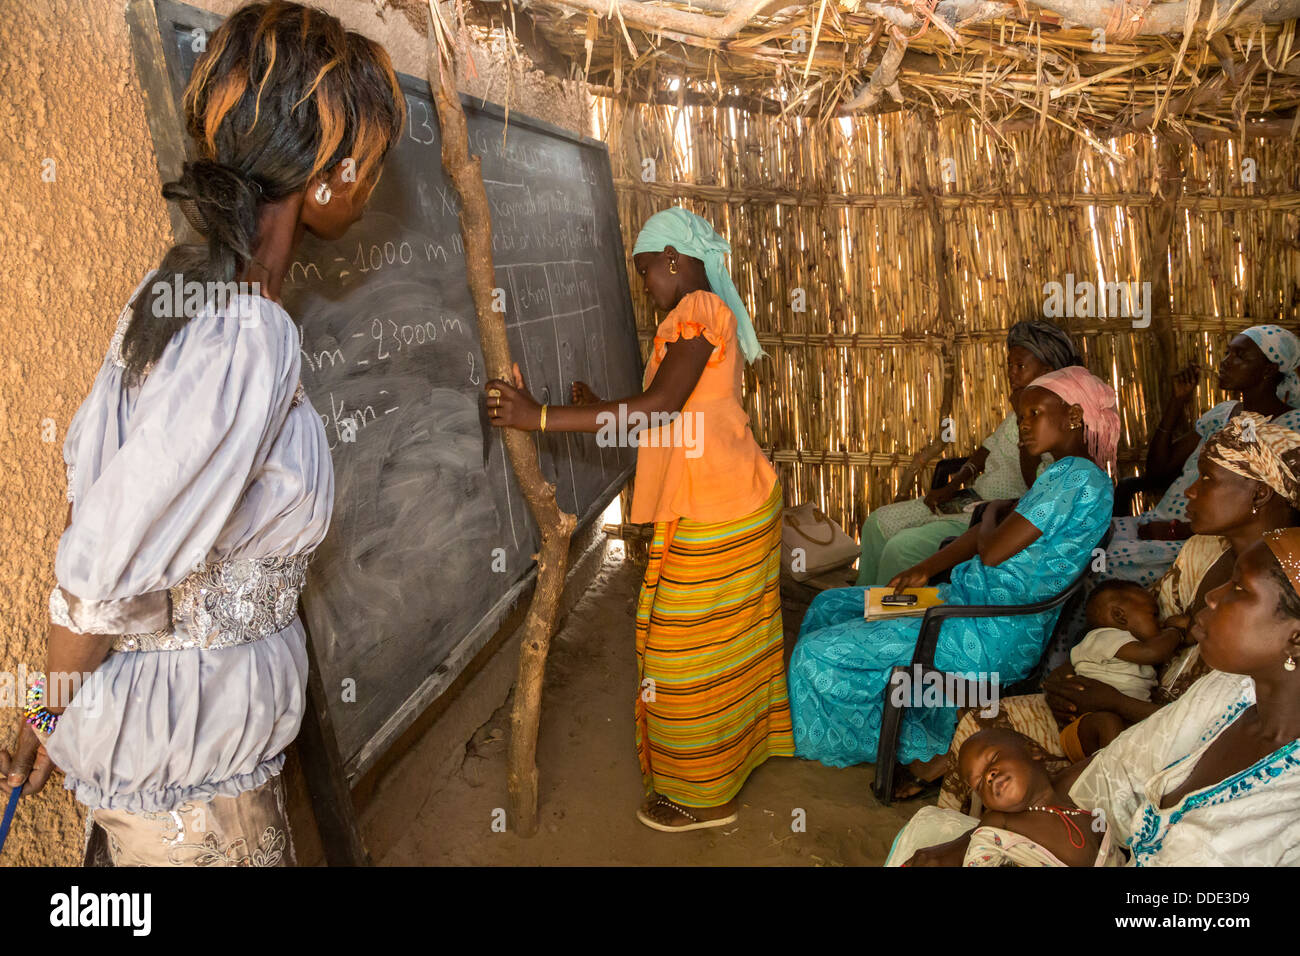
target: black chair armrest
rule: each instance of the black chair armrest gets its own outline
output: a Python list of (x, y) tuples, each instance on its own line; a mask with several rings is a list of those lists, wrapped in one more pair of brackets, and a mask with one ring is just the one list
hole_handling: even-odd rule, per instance
[(896, 750), (905, 706), (894, 702), (892, 690), (899, 682), (910, 679), (908, 672), (917, 677), (923, 676), (926, 671), (936, 672), (934, 658), (942, 622), (948, 618), (965, 617), (1006, 617), (1040, 613), (1063, 605), (1082, 590), (1090, 574), (1090, 567), (1086, 567), (1069, 586), (1051, 598), (1028, 605), (940, 605), (929, 609), (925, 612), (911, 666), (896, 665), (891, 671), (882, 696), (881, 728), (878, 743), (875, 776), (873, 790), (878, 801), (887, 807), (892, 801), (897, 768)]
[(1025, 605), (938, 605), (927, 610), (924, 615), (912, 661), (913, 666), (920, 664), (923, 668), (933, 669), (939, 634), (944, 620), (956, 617), (1005, 617), (1037, 614), (1061, 606), (1082, 588), (1090, 573), (1090, 569), (1086, 567), (1063, 591), (1045, 600)]

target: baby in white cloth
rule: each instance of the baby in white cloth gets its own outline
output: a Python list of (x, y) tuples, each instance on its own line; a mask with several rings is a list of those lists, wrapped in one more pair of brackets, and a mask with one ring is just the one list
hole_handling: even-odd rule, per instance
[(1090, 631), (1071, 652), (1071, 663), (1076, 673), (1108, 684), (1130, 697), (1147, 701), (1156, 683), (1155, 665), (1167, 661), (1178, 648), (1183, 635), (1176, 628), (1161, 628), (1158, 605), (1154, 595), (1133, 581), (1108, 580), (1100, 583), (1089, 597), (1086, 610)]

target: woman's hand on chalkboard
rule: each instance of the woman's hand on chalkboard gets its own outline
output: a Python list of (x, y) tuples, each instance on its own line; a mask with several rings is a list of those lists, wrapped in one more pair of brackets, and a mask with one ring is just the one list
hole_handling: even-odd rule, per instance
[(541, 405), (533, 399), (526, 389), (519, 367), (516, 362), (513, 367), (514, 386), (498, 379), (491, 380), (485, 385), (489, 418), (492, 425), (499, 427), (512, 427), (528, 431), (538, 430), (540, 426)]
[(601, 402), (601, 399), (587, 383), (580, 381), (574, 381), (571, 388), (572, 404), (576, 405), (597, 404)]

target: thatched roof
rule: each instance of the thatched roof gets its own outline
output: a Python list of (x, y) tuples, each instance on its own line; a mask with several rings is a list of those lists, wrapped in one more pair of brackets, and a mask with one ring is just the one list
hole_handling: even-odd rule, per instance
[[(595, 134), (608, 143), (627, 251), (647, 216), (674, 203), (707, 217), (732, 245), (731, 268), (768, 357), (746, 369), (745, 404), (758, 439), (779, 469), (789, 500), (815, 501), (846, 528), (856, 528), (872, 507), (915, 494), (936, 454), (968, 454), (1007, 412), (1002, 342), (1011, 323), (1044, 314), (1044, 283), (1080, 280), (1145, 284), (1149, 326), (1113, 311), (1054, 318), (1076, 336), (1090, 368), (1117, 388), (1122, 412), (1121, 475), (1139, 465), (1173, 372), (1191, 359), (1213, 367), (1233, 333), (1262, 320), (1300, 329), (1300, 175), (1295, 137), (1300, 75), (1294, 16), (1300, 0), (1244, 0), (1189, 10), (1185, 2), (1116, 7), (1091, 0), (1050, 0), (1023, 7), (984, 0), (813, 3), (778, 9), (728, 0), (697, 0), (696, 8), (616, 0), (441, 0), (458, 28), (491, 32), (551, 76), (588, 81)], [(648, 347), (659, 317), (634, 295), (643, 347)], [(429, 0), (385, 0), (422, 27)], [(1202, 410), (1227, 397), (1206, 376), (1192, 405)]]
[(1294, 136), (1300, 92), (1300, 44), (1294, 43), (1300, 0), (1178, 0), (1171, 2), (1088, 0), (900, 0), (822, 0), (785, 6), (765, 0), (695, 0), (692, 5), (635, 0), (472, 0), (463, 8), (470, 23), (511, 27), (538, 67), (556, 76), (584, 76), (596, 89), (637, 100), (739, 106), (754, 112), (792, 113), (818, 117), (914, 110), (940, 114), (966, 110), (1003, 131), (1061, 123), (1099, 140), (1123, 131), (1158, 129), (1199, 139), (1249, 135)]

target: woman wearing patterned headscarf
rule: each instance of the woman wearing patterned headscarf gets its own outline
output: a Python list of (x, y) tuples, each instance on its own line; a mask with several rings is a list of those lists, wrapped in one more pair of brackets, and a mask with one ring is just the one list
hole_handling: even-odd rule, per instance
[[(857, 586), (880, 585), (935, 553), (944, 539), (961, 535), (969, 527), (969, 517), (962, 509), (971, 502), (1018, 498), (1027, 491), (1042, 463), (1022, 451), (1018, 445), (1016, 417), (1012, 410), (947, 484), (919, 499), (900, 501), (873, 510), (863, 523)], [(1013, 326), (1006, 337), (1007, 372), (1011, 404), (1027, 383), (1048, 372), (1082, 363), (1067, 333), (1049, 321), (1022, 321)]]
[[(1077, 807), (1103, 821), (1114, 844), (1127, 846), (1130, 866), (1300, 866), (1300, 712), (1294, 704), (1300, 697), (1300, 528), (1289, 527), (1266, 532), (1239, 555), (1229, 579), (1206, 593), (1204, 606), (1195, 616), (1190, 629), (1209, 672), (1176, 701), (1129, 728), (1091, 757), (1053, 779)], [(950, 808), (926, 807), (912, 817), (898, 837), (888, 865), (962, 866), (978, 819)]]
[(1109, 574), (1146, 585), (1157, 579), (1172, 563), (1183, 541), (1191, 532), (1185, 520), (1186, 490), (1197, 478), (1197, 459), (1207, 438), (1243, 412), (1251, 412), (1286, 428), (1300, 430), (1300, 379), (1296, 378), (1300, 360), (1300, 338), (1276, 325), (1256, 325), (1233, 337), (1218, 370), (1218, 388), (1240, 394), (1242, 399), (1225, 401), (1213, 407), (1196, 422), (1194, 431), (1175, 436), (1187, 405), (1195, 391), (1200, 369), (1192, 365), (1175, 375), (1173, 394), (1149, 444), (1146, 475), (1166, 481), (1178, 474), (1155, 508), (1139, 516), (1114, 519), (1111, 543), (1106, 557)]
[(1211, 671), (1177, 702), (1126, 732), (1094, 756), (1070, 789), (1069, 796), (1082, 809), (1101, 810), (1116, 839), (1128, 844), (1133, 866), (1300, 866), (1300, 712), (1294, 703), (1300, 699), (1300, 528), (1287, 528), (1270, 532), (1239, 556), (1231, 580), (1206, 596), (1206, 608), (1197, 614), (1191, 630)]
[(782, 491), (775, 472), (752, 435), (742, 403), (742, 360), (752, 362), (762, 354), (747, 312), (725, 266), (729, 245), (703, 218), (674, 207), (648, 219), (634, 246), (634, 264), (655, 304), (669, 314), (658, 326), (642, 394), (604, 403), (584, 383), (574, 383), (574, 406), (540, 406), (525, 390), (516, 365), (514, 385), (492, 380), (486, 387), (492, 424), (535, 430), (614, 433), (613, 422), (681, 412), (676, 424), (652, 425), (629, 437), (639, 448), (631, 521), (654, 522), (654, 535), (635, 622), (639, 683), (635, 705), (636, 743), (648, 800), (636, 814), (644, 825), (667, 833), (722, 826), (737, 818), (738, 794), (750, 772), (769, 757), (794, 754), (783, 664), (783, 633), (779, 588)]
[[(958, 605), (1031, 604), (1058, 594), (1085, 569), (1109, 522), (1114, 488), (1104, 467), (1114, 462), (1119, 425), (1114, 390), (1081, 367), (1073, 366), (1038, 377), (1019, 394), (1017, 404), (1019, 439), (1031, 455), (1052, 454), (1053, 460), (1009, 513), (989, 506), (977, 527), (889, 583), (897, 589), (922, 585), (939, 572), (951, 569), (950, 583), (939, 588), (944, 602)], [(881, 733), (882, 696), (893, 668), (911, 661), (921, 625), (919, 617), (863, 620), (864, 588), (826, 590), (814, 600), (805, 617), (788, 670), (797, 755), (834, 767), (875, 761)], [(1002, 686), (1025, 678), (1037, 663), (1059, 611), (1003, 618), (954, 617), (943, 622), (935, 652), (935, 665), (945, 672), (967, 676), (998, 674)], [(897, 759), (909, 764), (913, 779), (904, 781), (897, 797), (910, 796), (941, 776), (956, 722), (956, 707), (907, 707), (900, 728)]]
[(1054, 323), (1041, 319), (1018, 322), (1008, 333), (1007, 346), (1009, 352), (1016, 349), (1026, 350), (1050, 369), (1059, 369), (1084, 364), (1068, 334)]
[[(1194, 532), (1181, 549), (1171, 569), (1152, 588), (1163, 624), (1189, 630), (1191, 618), (1204, 607), (1206, 595), (1229, 579), (1237, 559), (1267, 532), (1300, 524), (1300, 434), (1247, 414), (1208, 438), (1198, 463), (1199, 479), (1187, 490), (1187, 517)], [(1076, 674), (1068, 663), (1047, 677), (1043, 693), (1003, 698), (997, 714), (986, 718), (971, 710), (960, 720), (948, 757), (948, 768), (938, 806), (966, 813), (971, 792), (957, 771), (956, 759), (962, 743), (974, 732), (994, 726), (1012, 729), (1036, 741), (1052, 773), (1068, 766), (1065, 742), (1095, 739), (1103, 743), (1181, 697), (1196, 681), (1210, 672), (1195, 642), (1189, 636), (1171, 659), (1157, 668), (1157, 685), (1148, 701), (1128, 696), (1105, 683)], [(1246, 421), (1253, 418), (1253, 443)]]

